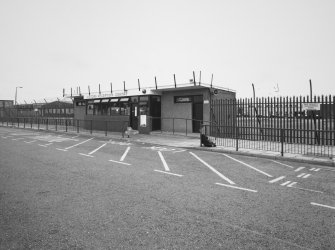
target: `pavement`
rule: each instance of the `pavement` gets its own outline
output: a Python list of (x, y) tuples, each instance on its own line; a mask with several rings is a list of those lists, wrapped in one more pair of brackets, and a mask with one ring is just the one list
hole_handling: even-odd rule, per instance
[[(172, 133), (168, 132), (155, 132), (155, 131), (148, 134), (130, 134), (128, 138), (126, 135), (123, 138), (120, 132), (108, 132), (108, 137), (110, 138), (123, 140), (130, 141), (134, 141), (148, 143), (163, 146), (176, 147), (197, 150), (219, 152), (232, 154), (239, 155), (243, 155), (261, 158), (290, 161), (303, 163), (316, 164), (326, 166), (335, 167), (335, 158), (321, 157), (313, 155), (296, 154), (290, 153), (285, 153), (284, 156), (281, 156), (280, 152), (276, 152), (272, 151), (255, 149), (239, 148), (237, 152), (235, 147), (227, 147), (223, 146), (211, 147), (205, 147), (200, 145), (200, 135), (197, 133), (190, 133), (186, 136), (185, 134)], [(104, 132), (102, 130), (101, 132), (93, 131), (94, 136), (102, 137), (106, 137)], [(87, 132), (81, 131), (80, 134), (83, 135), (91, 135), (88, 130)], [(66, 132), (69, 133), (76, 133), (76, 131)], [(58, 132), (57, 131), (49, 130), (49, 132)], [(58, 131), (60, 132), (65, 132), (63, 131)]]
[(284, 160), (305, 163), (315, 164), (335, 167), (335, 159), (331, 159), (326, 157), (318, 157), (310, 155), (296, 154), (285, 153), (284, 156), (281, 156), (280, 152), (267, 151), (263, 150), (249, 149), (241, 148), (237, 151), (232, 147), (216, 146), (218, 147), (208, 147), (200, 146), (200, 134), (193, 134), (187, 135), (189, 136), (167, 133), (154, 132), (149, 135), (143, 134), (138, 134), (130, 137), (129, 140), (136, 140), (149, 143), (160, 145), (178, 147), (196, 150), (210, 151), (226, 153), (251, 156), (259, 158), (264, 158), (278, 160)]

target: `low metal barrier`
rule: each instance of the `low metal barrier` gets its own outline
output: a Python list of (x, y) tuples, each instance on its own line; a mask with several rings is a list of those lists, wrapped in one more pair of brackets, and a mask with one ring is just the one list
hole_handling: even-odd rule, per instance
[(103, 134), (106, 136), (111, 133), (121, 133), (122, 137), (124, 137), (124, 134), (128, 126), (128, 121), (104, 121), (88, 120), (84, 120), (61, 118), (33, 118), (31, 117), (23, 118), (0, 118), (0, 125), (9, 127), (26, 128), (34, 129), (39, 130), (56, 131), (67, 132), (86, 133), (91, 134)]
[[(318, 134), (314, 131), (307, 131), (313, 135), (313, 140), (306, 141), (302, 138), (296, 140), (292, 140), (292, 133), (291, 129), (279, 128), (263, 128), (262, 135), (261, 137), (252, 137), (252, 128), (256, 134), (260, 130), (256, 128), (244, 127), (223, 126), (219, 126), (213, 125), (203, 125), (202, 132), (204, 134), (216, 143), (217, 146), (230, 147), (234, 148), (237, 152), (240, 148), (246, 149), (250, 149), (267, 151), (278, 152), (283, 156), (285, 154), (296, 154), (309, 155), (334, 158), (335, 148), (335, 131), (328, 131), (318, 130)], [(295, 134), (299, 134), (306, 133), (306, 131), (295, 130)], [(322, 136), (322, 140), (319, 140), (318, 136)]]

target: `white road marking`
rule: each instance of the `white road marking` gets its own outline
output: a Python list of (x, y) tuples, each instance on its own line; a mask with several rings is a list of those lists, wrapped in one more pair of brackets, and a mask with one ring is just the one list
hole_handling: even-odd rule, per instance
[(277, 161), (273, 160), (271, 161), (281, 165), (291, 168), (295, 168), (291, 166)]
[(319, 168), (318, 168), (313, 171), (317, 172), (321, 169)]
[(254, 167), (248, 164), (236, 159), (225, 154), (222, 155), (227, 156), (225, 157), (229, 158), (246, 166), (262, 174), (272, 178), (273, 176), (269, 174)]
[(236, 189), (238, 189), (251, 192), (259, 192), (256, 190), (254, 190), (246, 188), (239, 187), (225, 184), (219, 183), (214, 183), (221, 186), (223, 186), (228, 187)]
[(187, 150), (177, 150), (179, 151), (175, 151), (172, 153), (177, 153), (184, 152)]
[(132, 143), (126, 142), (120, 142), (109, 140), (108, 143), (110, 144), (114, 144), (118, 145), (127, 146), (132, 145)]
[(126, 151), (124, 153), (120, 159), (120, 162), (123, 162), (130, 149), (130, 147), (127, 147)]
[(37, 145), (44, 147), (46, 147), (53, 144), (54, 143), (49, 143), (47, 144), (42, 144), (44, 145), (39, 144)]
[(89, 153), (88, 154), (90, 155), (94, 153), (103, 147), (106, 146), (107, 143), (106, 143), (102, 145)]
[(26, 138), (14, 138), (16, 139), (11, 139), (15, 141), (17, 140), (21, 140)]
[(316, 168), (312, 168), (308, 170), (313, 171), (316, 170), (314, 169)]
[(158, 154), (162, 162), (166, 172), (167, 170), (169, 173), (170, 170), (161, 152), (162, 151), (158, 151)]
[(293, 171), (297, 172), (305, 168), (306, 167), (300, 167), (296, 169)]
[(332, 209), (335, 209), (335, 207), (329, 206), (330, 205), (325, 205), (317, 203), (311, 202), (311, 205), (319, 206)]
[(63, 151), (68, 151), (65, 149), (55, 148), (58, 150)]
[(269, 183), (274, 183), (285, 178), (287, 176), (281, 176), (279, 177), (269, 181)]
[(131, 164), (123, 162), (116, 161), (112, 160), (108, 160), (112, 162), (121, 164), (126, 165), (131, 165)]
[(173, 175), (175, 176), (182, 177), (183, 175), (173, 173), (159, 170), (154, 170), (154, 171), (166, 174)]
[(316, 190), (301, 188), (297, 187), (293, 187), (293, 186), (290, 188), (300, 189), (301, 190), (313, 192), (322, 193), (324, 192)]
[(297, 176), (299, 178), (300, 178), (306, 175), (306, 173), (302, 173)]
[(231, 180), (222, 174), (218, 171), (203, 160), (193, 153), (192, 152), (188, 152), (192, 155), (198, 160), (206, 166), (220, 177), (225, 180), (229, 183), (233, 185), (235, 185), (235, 183)]
[(307, 178), (312, 174), (306, 174), (306, 175), (301, 178)]
[(78, 153), (81, 155), (89, 157), (95, 157), (93, 156), (88, 154)]
[(297, 185), (297, 182), (293, 182), (290, 184), (286, 186), (289, 187), (293, 187), (296, 183)]
[(67, 150), (71, 148), (75, 147), (79, 145), (87, 142), (95, 138), (91, 138), (89, 139), (84, 141), (69, 147), (65, 148)]
[(292, 182), (291, 181), (287, 181), (279, 185), (284, 186), (288, 184)]
[(76, 136), (70, 137), (72, 138), (76, 138), (80, 136), (78, 135)]
[(28, 144), (31, 143), (36, 142), (38, 140), (34, 140), (30, 141), (23, 141)]

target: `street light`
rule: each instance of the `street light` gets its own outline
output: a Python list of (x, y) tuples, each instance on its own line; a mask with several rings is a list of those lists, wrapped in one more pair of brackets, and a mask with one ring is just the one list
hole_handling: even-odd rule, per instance
[(16, 87), (15, 96), (15, 105), (17, 105), (17, 89), (20, 88), (24, 88), (22, 87), (18, 86)]

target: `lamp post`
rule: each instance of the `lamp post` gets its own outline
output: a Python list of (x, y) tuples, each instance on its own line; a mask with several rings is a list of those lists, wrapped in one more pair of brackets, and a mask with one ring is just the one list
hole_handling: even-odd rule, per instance
[(20, 88), (24, 88), (22, 87), (18, 86), (16, 87), (15, 96), (15, 105), (17, 105), (17, 89)]

